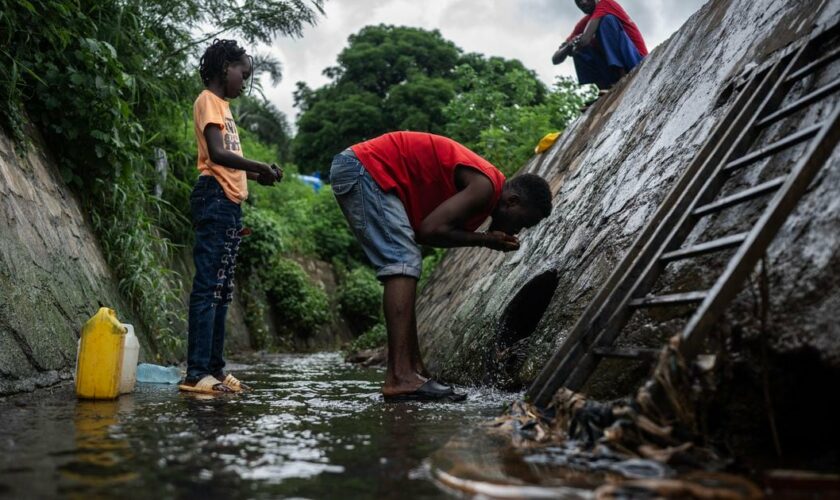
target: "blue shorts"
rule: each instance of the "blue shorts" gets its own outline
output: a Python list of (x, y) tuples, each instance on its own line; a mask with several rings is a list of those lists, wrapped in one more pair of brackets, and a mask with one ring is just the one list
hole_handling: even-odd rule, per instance
[(330, 173), (330, 181), (335, 197), (351, 228), (368, 258), (377, 271), (377, 277), (381, 280), (390, 276), (407, 276), (417, 278), (421, 276), (422, 258), (421, 251), (414, 238), (414, 233), (402, 202), (395, 194), (384, 192), (351, 151), (348, 150), (334, 157)]

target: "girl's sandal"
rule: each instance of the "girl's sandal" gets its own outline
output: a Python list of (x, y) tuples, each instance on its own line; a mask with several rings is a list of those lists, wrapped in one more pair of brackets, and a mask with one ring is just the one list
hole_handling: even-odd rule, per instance
[(194, 384), (185, 383), (178, 386), (181, 391), (194, 393), (214, 395), (231, 393), (235, 391), (211, 375), (208, 375), (203, 378)]
[(223, 384), (234, 392), (250, 391), (252, 389), (250, 387), (244, 384), (231, 374), (228, 374), (224, 377)]

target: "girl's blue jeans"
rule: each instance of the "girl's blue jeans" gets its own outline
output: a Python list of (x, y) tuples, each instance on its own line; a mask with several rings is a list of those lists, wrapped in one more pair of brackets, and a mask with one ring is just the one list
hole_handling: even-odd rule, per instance
[(219, 183), (211, 176), (201, 176), (197, 182), (190, 199), (192, 221), (195, 232), (195, 243), (193, 251), (195, 267), (195, 274), (189, 305), (188, 353), (186, 382), (193, 383), (208, 375), (216, 376), (222, 373), (225, 363), (223, 357), (225, 334), (225, 324), (228, 307), (233, 297), (235, 263), (241, 239), (242, 219), (241, 206), (230, 201), (225, 195)]

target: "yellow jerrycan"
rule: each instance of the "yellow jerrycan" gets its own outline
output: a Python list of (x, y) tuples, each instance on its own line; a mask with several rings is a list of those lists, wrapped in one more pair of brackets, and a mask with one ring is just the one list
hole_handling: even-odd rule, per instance
[(83, 326), (80, 342), (76, 371), (76, 392), (78, 397), (84, 399), (114, 399), (118, 397), (120, 392), (120, 384), (126, 328), (119, 322), (113, 309), (103, 307)]

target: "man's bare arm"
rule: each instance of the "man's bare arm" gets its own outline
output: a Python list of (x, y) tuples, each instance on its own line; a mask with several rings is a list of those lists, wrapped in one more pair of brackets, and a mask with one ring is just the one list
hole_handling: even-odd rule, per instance
[(588, 22), (586, 27), (577, 45), (577, 49), (589, 46), (595, 38), (597, 34), (601, 21), (601, 17), (596, 19), (592, 19)]
[(482, 174), (471, 169), (466, 169), (462, 173), (468, 180), (466, 187), (443, 203), (424, 219), (415, 236), (418, 243), (441, 248), (462, 247), (486, 247), (504, 251), (511, 251), (519, 248), (518, 240), (513, 236), (498, 232), (486, 233), (477, 233), (464, 230), (463, 225), (472, 218), (482, 213), (493, 196), (493, 187), (489, 179)]
[(552, 57), (552, 64), (557, 65), (563, 63), (568, 56), (572, 54), (573, 48), (573, 44), (570, 42), (564, 42), (557, 50)]

